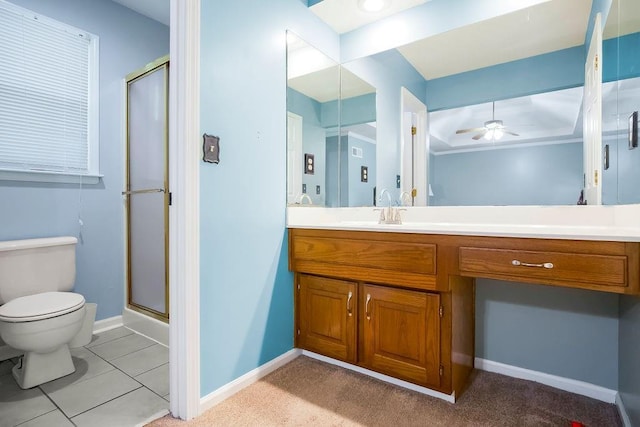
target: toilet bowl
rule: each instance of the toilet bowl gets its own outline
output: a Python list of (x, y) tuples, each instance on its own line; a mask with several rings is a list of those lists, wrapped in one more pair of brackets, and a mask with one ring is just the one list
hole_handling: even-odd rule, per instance
[(0, 307), (0, 337), (8, 345), (25, 353), (22, 362), (12, 368), (12, 374), (21, 388), (27, 389), (71, 373), (75, 371), (69, 350), (68, 344), (78, 333), (83, 323), (85, 314), (85, 301), (82, 295), (69, 292), (46, 292), (44, 293), (17, 298)]
[(75, 279), (75, 246), (78, 240), (73, 237), (51, 238), (0, 242), (0, 305), (0, 339), (8, 346), (24, 354), (19, 363), (12, 369), (12, 373), (19, 386), (25, 390), (72, 373), (75, 371), (68, 345), (80, 331), (85, 319), (85, 299), (81, 294), (71, 292)]

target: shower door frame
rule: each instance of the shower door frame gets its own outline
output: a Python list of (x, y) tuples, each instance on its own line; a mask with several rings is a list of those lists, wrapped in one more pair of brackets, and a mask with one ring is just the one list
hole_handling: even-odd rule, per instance
[[(128, 74), (125, 79), (126, 93), (125, 103), (126, 107), (126, 143), (125, 162), (126, 170), (125, 181), (126, 187), (124, 192), (126, 203), (126, 257), (127, 293), (126, 298), (127, 308), (161, 321), (167, 323), (169, 322), (170, 303), (169, 272), (169, 207), (171, 203), (171, 194), (169, 188), (169, 91), (169, 68), (170, 56), (166, 55), (150, 63), (141, 69)], [(159, 70), (164, 68), (165, 109), (164, 150), (165, 155), (164, 174), (164, 230), (165, 288), (165, 313), (132, 302), (131, 246), (131, 213), (130, 206), (131, 202), (130, 173), (130, 144), (129, 111), (129, 84)]]

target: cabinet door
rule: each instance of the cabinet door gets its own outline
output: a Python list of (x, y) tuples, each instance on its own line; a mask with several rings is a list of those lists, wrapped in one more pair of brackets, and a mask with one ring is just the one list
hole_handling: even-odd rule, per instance
[(298, 345), (302, 348), (337, 359), (352, 363), (356, 363), (356, 330), (357, 308), (356, 283), (308, 275), (299, 274), (299, 328)]
[(440, 387), (440, 319), (439, 315), (440, 295), (423, 292), (403, 290), (363, 284), (361, 296), (363, 363), (366, 367), (385, 374), (423, 385)]

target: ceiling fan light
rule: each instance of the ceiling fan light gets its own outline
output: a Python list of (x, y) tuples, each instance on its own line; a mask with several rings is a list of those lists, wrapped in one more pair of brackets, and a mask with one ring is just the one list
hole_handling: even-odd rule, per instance
[(358, 5), (359, 9), (365, 12), (379, 12), (389, 6), (390, 0), (358, 0)]
[(494, 128), (489, 128), (486, 133), (485, 132), (484, 138), (489, 141), (496, 141), (501, 139), (504, 135), (504, 131), (500, 128)]

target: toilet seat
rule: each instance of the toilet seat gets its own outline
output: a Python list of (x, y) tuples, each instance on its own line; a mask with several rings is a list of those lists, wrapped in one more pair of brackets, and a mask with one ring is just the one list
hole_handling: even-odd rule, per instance
[(0, 307), (0, 321), (15, 323), (42, 320), (67, 314), (77, 310), (83, 307), (85, 303), (85, 299), (81, 294), (69, 292), (47, 292), (16, 298), (1, 306)]

